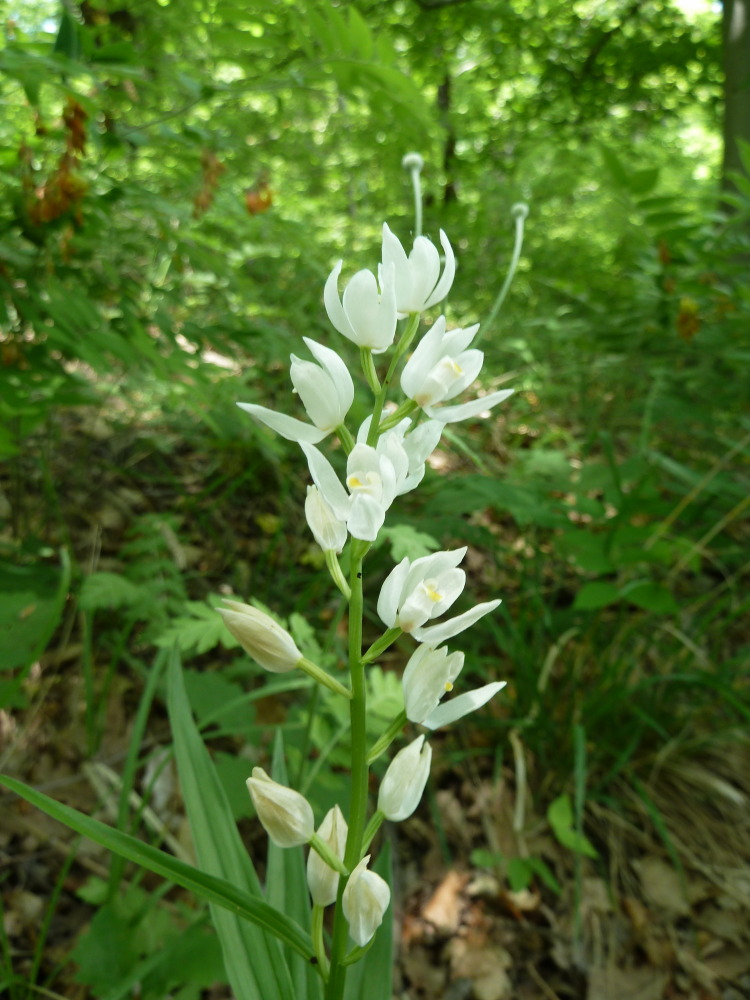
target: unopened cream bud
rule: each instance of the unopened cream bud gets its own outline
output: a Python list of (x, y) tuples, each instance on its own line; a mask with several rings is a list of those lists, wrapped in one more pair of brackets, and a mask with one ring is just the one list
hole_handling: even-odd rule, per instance
[(311, 806), (301, 794), (288, 787), (273, 781), (262, 768), (256, 766), (246, 783), (259, 819), (272, 842), (282, 848), (299, 846), (309, 842), (314, 832), (314, 818)]
[(388, 820), (401, 821), (409, 817), (416, 809), (422, 796), (429, 774), (432, 752), (431, 747), (422, 735), (396, 754), (388, 768), (379, 789), (378, 802), (378, 809)]
[(368, 854), (356, 867), (351, 874), (343, 895), (343, 912), (349, 924), (349, 934), (356, 944), (363, 947), (371, 940), (381, 923), (390, 900), (390, 888), (383, 878), (367, 869), (370, 858)]
[[(315, 850), (311, 850), (308, 857), (307, 868), (307, 879), (313, 903), (318, 906), (328, 906), (336, 900), (340, 874), (327, 865)], [(343, 861), (345, 850), (348, 828), (340, 808), (337, 804), (327, 814), (317, 831), (318, 837), (325, 842), (335, 856)]]
[(269, 616), (253, 606), (230, 600), (225, 600), (226, 608), (218, 609), (224, 620), (226, 626), (242, 647), (259, 665), (271, 672), (286, 672), (295, 669), (303, 657), (290, 634)]

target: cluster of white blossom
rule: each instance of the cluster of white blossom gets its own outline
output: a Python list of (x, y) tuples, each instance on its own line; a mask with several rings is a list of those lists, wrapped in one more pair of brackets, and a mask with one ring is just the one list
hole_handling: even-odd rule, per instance
[[(430, 240), (418, 235), (408, 256), (396, 236), (384, 224), (381, 262), (376, 273), (365, 269), (353, 275), (340, 297), (338, 287), (343, 262), (337, 263), (325, 284), (324, 304), (333, 328), (362, 349), (364, 372), (376, 396), (376, 408), (353, 436), (345, 426), (354, 398), (354, 383), (346, 364), (333, 349), (304, 337), (314, 362), (291, 355), (291, 380), (310, 422), (254, 404), (238, 404), (267, 427), (302, 446), (312, 481), (305, 504), (306, 519), (338, 586), (349, 595), (337, 558), (351, 537), (360, 544), (374, 542), (395, 499), (418, 486), (445, 425), (479, 416), (507, 398), (513, 390), (500, 390), (466, 402), (451, 402), (475, 382), (483, 363), (483, 352), (470, 346), (479, 326), (449, 330), (444, 316), (438, 317), (408, 356), (420, 313), (445, 299), (456, 275), (454, 253), (444, 232), (439, 233), (445, 261)], [(377, 612), (386, 628), (385, 645), (404, 632), (418, 643), (403, 672), (403, 718), (430, 731), (448, 725), (487, 703), (505, 684), (497, 681), (442, 703), (464, 667), (464, 654), (443, 646), (501, 603), (493, 599), (454, 617), (442, 618), (463, 592), (467, 576), (460, 566), (466, 547), (399, 562), (386, 577), (377, 600)], [(367, 837), (355, 868), (348, 872), (343, 864), (348, 826), (338, 805), (331, 809), (315, 832), (313, 812), (303, 795), (273, 781), (257, 767), (247, 782), (257, 813), (272, 842), (283, 847), (311, 844), (307, 870), (312, 903), (322, 908), (336, 901), (340, 875), (348, 879), (341, 900), (352, 940), (362, 948), (372, 939), (391, 897), (387, 883), (370, 869)], [(227, 626), (246, 651), (265, 669), (276, 672), (303, 668), (321, 681), (320, 670), (306, 660), (286, 630), (256, 608), (230, 600), (222, 613)], [(380, 785), (372, 832), (383, 819), (402, 821), (412, 814), (419, 803), (429, 775), (432, 750), (423, 733), (394, 756)], [(386, 383), (404, 357), (399, 382), (405, 398), (398, 408), (388, 411), (373, 360), (395, 344), (395, 355)], [(316, 445), (335, 432), (347, 454), (344, 479)], [(396, 341), (399, 320), (406, 319), (406, 332)]]

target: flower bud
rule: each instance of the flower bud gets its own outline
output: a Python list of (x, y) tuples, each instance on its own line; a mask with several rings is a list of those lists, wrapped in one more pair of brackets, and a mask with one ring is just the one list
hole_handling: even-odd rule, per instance
[(416, 152), (411, 152), (404, 155), (402, 159), (402, 166), (405, 170), (421, 172), (424, 166), (424, 161), (421, 155)]
[(529, 214), (529, 207), (526, 203), (520, 202), (513, 205), (510, 210), (511, 218), (518, 220), (525, 221)]
[(409, 817), (416, 809), (422, 796), (429, 774), (432, 752), (431, 747), (422, 735), (396, 754), (388, 768), (379, 789), (378, 809), (388, 820), (401, 821)]
[(311, 806), (301, 794), (288, 787), (273, 781), (262, 768), (256, 766), (246, 783), (258, 816), (271, 841), (279, 847), (292, 847), (308, 843), (314, 834), (314, 818)]
[(385, 880), (375, 873), (366, 869), (370, 859), (368, 854), (356, 867), (351, 874), (343, 894), (343, 912), (349, 924), (349, 934), (356, 944), (363, 948), (371, 939), (382, 921), (390, 900), (390, 889)]
[(340, 554), (347, 540), (347, 530), (346, 523), (337, 517), (316, 486), (308, 486), (305, 504), (305, 513), (308, 524), (317, 543), (324, 552), (331, 551)]
[[(336, 899), (338, 888), (339, 874), (326, 864), (316, 851), (310, 850), (307, 863), (307, 878), (312, 900), (315, 905), (324, 907), (333, 903)], [(348, 828), (340, 808), (337, 804), (329, 811), (318, 829), (317, 834), (327, 845), (336, 857), (343, 861), (345, 850)]]
[(231, 600), (224, 600), (227, 607), (218, 609), (224, 620), (225, 625), (247, 653), (261, 666), (268, 671), (276, 673), (292, 671), (303, 657), (290, 634), (274, 621), (271, 617), (252, 606)]

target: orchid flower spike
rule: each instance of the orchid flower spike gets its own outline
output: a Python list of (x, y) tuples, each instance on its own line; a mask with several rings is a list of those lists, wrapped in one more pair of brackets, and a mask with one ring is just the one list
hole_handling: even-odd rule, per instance
[(395, 755), (388, 768), (379, 789), (378, 802), (378, 809), (389, 820), (399, 822), (411, 816), (416, 809), (420, 801), (429, 776), (432, 753), (431, 747), (422, 734)]
[(308, 362), (291, 354), (290, 375), (295, 391), (300, 397), (313, 424), (307, 423), (257, 404), (240, 403), (236, 404), (286, 439), (298, 442), (305, 441), (312, 443), (319, 442), (343, 423), (354, 399), (354, 384), (346, 365), (336, 352), (308, 338), (303, 339), (318, 363)]
[(290, 788), (273, 781), (261, 767), (255, 767), (246, 783), (259, 819), (272, 842), (279, 847), (293, 847), (308, 843), (312, 838), (314, 831), (314, 818), (311, 806), (301, 794)]
[(344, 290), (343, 300), (339, 298), (338, 280), (343, 264), (340, 260), (327, 279), (324, 291), (324, 303), (329, 319), (336, 330), (362, 348), (369, 348), (375, 353), (384, 353), (392, 344), (395, 336), (397, 320), (396, 297), (393, 269), (388, 267), (381, 268), (379, 275), (379, 287), (374, 274), (368, 270), (361, 270), (354, 275)]
[(377, 605), (377, 611), (382, 621), (390, 628), (397, 627), (410, 634), (419, 641), (436, 645), (460, 633), (502, 603), (496, 600), (479, 604), (469, 611), (436, 625), (425, 627), (425, 622), (437, 617), (450, 608), (463, 591), (466, 577), (464, 571), (457, 568), (467, 550), (466, 546), (456, 550), (439, 552), (411, 561), (406, 557), (394, 568), (383, 583)]
[(383, 229), (382, 258), (381, 274), (387, 274), (391, 267), (395, 276), (395, 295), (398, 312), (403, 316), (413, 313), (420, 313), (444, 299), (451, 288), (455, 274), (455, 258), (446, 234), (440, 230), (440, 240), (445, 256), (445, 264), (441, 275), (439, 252), (428, 238), (419, 236), (415, 239), (411, 253), (407, 256), (401, 243), (385, 223)]
[(405, 394), (419, 405), (427, 415), (445, 424), (472, 418), (488, 410), (512, 394), (514, 389), (501, 390), (463, 404), (448, 406), (439, 405), (458, 395), (474, 382), (482, 367), (484, 356), (482, 351), (467, 349), (479, 328), (478, 324), (468, 328), (446, 331), (445, 316), (440, 316), (419, 343), (403, 369), (401, 377), (401, 387)]
[(404, 671), (402, 682), (407, 719), (433, 730), (448, 725), (486, 704), (496, 693), (504, 687), (506, 682), (494, 682), (459, 696), (442, 705), (439, 704), (446, 693), (452, 691), (454, 682), (464, 667), (464, 654), (460, 652), (449, 653), (445, 647), (436, 648), (423, 644), (413, 653)]
[(390, 889), (386, 881), (374, 872), (369, 871), (367, 867), (371, 855), (366, 855), (351, 873), (342, 898), (343, 912), (349, 924), (349, 934), (359, 947), (365, 947), (372, 938), (380, 925), (390, 901)]

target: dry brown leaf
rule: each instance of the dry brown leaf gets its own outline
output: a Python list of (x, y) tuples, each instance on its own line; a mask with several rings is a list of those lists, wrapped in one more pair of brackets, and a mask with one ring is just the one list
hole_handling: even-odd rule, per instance
[(467, 874), (451, 870), (445, 876), (429, 900), (422, 909), (422, 916), (424, 920), (428, 921), (439, 931), (445, 934), (449, 934), (455, 932), (459, 925), (463, 901), (461, 894), (469, 879)]
[(661, 909), (672, 917), (686, 916), (690, 914), (690, 908), (679, 875), (671, 865), (656, 857), (647, 857), (632, 862), (640, 880), (643, 893), (647, 902)]
[(472, 982), (474, 1000), (508, 1000), (513, 994), (512, 984), (507, 972), (512, 965), (511, 955), (501, 946), (483, 943), (478, 947), (473, 947), (469, 941), (455, 937), (450, 943), (447, 950), (450, 956), (452, 978), (457, 979), (469, 978)]
[(661, 1000), (669, 981), (669, 974), (646, 967), (644, 968), (597, 968), (590, 970), (586, 1000)]

